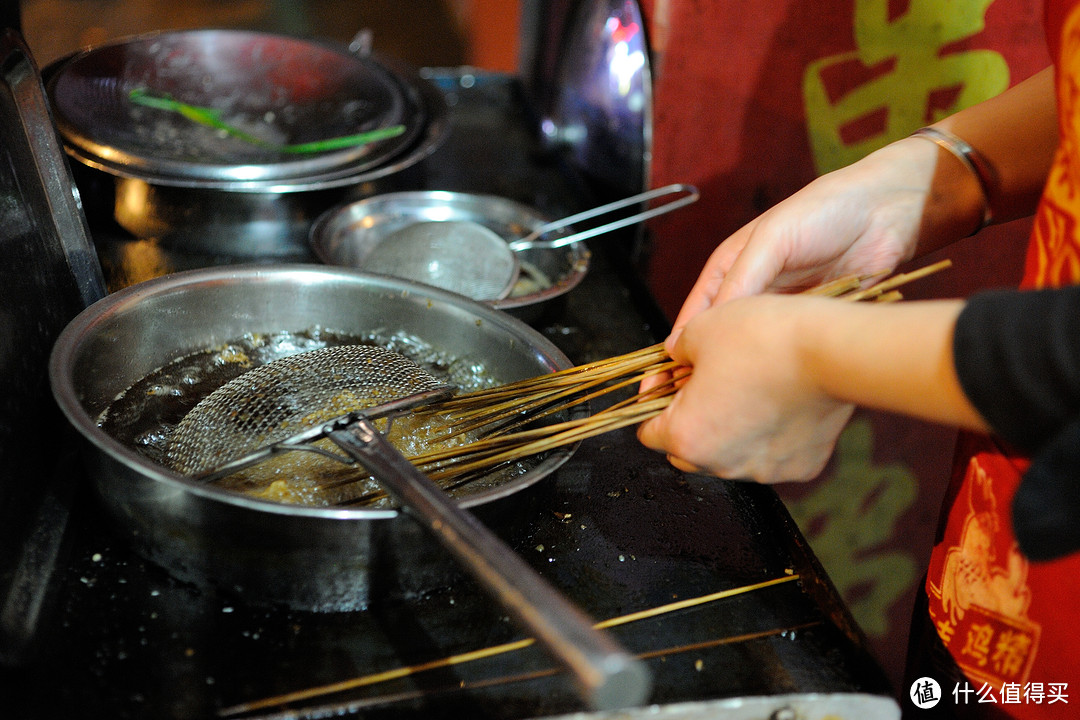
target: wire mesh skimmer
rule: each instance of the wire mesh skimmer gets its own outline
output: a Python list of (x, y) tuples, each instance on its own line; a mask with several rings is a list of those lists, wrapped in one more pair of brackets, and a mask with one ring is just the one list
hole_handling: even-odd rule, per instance
[[(471, 220), (431, 220), (408, 224), (383, 238), (358, 264), (363, 269), (417, 281), (452, 291), (482, 301), (500, 300), (509, 295), (517, 280), (522, 265), (516, 253), (531, 249), (555, 249), (638, 223), (695, 202), (701, 195), (693, 185), (672, 184), (612, 202), (545, 224), (524, 237), (512, 240), (503, 237), (479, 222)], [(581, 221), (596, 218), (668, 195), (676, 195), (676, 199), (590, 229), (552, 238), (544, 237)]]
[(452, 390), (409, 359), (378, 346), (348, 345), (321, 349), (285, 357), (249, 371), (222, 386), (194, 407), (179, 423), (166, 452), (166, 459), (176, 471), (210, 480), (260, 462), (278, 453), (306, 448), (317, 439), (326, 438), (374, 475), (401, 507), (432, 533), (509, 613), (573, 674), (584, 700), (594, 709), (612, 709), (640, 704), (647, 698), (651, 684), (646, 666), (593, 626), (593, 622), (452, 498), (413, 465), (379, 431), (372, 420), (445, 397)]

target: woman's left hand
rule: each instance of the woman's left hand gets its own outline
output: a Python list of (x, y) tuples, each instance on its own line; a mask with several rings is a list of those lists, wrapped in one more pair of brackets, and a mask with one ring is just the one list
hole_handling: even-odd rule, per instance
[(692, 369), (670, 406), (659, 416), (640, 426), (638, 439), (647, 447), (667, 453), (670, 462), (681, 470), (768, 483), (815, 478), (828, 461), (839, 435), (853, 413), (853, 405), (829, 397), (805, 371), (804, 354), (800, 345), (800, 320), (837, 302), (825, 299), (794, 296), (763, 295), (729, 301), (704, 311), (687, 324), (671, 351), (674, 360)]

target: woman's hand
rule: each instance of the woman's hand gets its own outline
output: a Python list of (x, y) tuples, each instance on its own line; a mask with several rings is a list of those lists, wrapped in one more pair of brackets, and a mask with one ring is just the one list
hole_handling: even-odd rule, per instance
[[(924, 223), (925, 207), (938, 156), (938, 146), (921, 138), (908, 138), (879, 150), (854, 164), (821, 177), (735, 232), (712, 253), (681, 309), (664, 346), (674, 355), (677, 341), (685, 326), (702, 312), (731, 299), (766, 292), (792, 292), (847, 275), (874, 275), (887, 273), (914, 255)], [(640, 383), (644, 392), (666, 380), (657, 375)]]
[(734, 233), (713, 252), (688, 296), (674, 324), (674, 330), (667, 344), (669, 351), (685, 325), (705, 309), (724, 301), (768, 291), (791, 293), (838, 277), (892, 272), (897, 265), (913, 257), (925, 225), (924, 216), (938, 158), (938, 147), (925, 139), (907, 138), (884, 148), (847, 167), (822, 176)]
[(887, 145), (855, 163), (821, 177), (734, 233), (715, 250), (685, 302), (668, 340), (669, 351), (684, 326), (701, 311), (726, 300), (768, 291), (788, 292), (847, 275), (890, 272), (903, 262), (967, 236), (982, 225), (988, 206), (997, 222), (1011, 220), (1034, 212), (1058, 145), (1054, 73), (1052, 66), (992, 98), (934, 124), (968, 141), (992, 170), (986, 189), (956, 157), (924, 137), (907, 137)]
[[(907, 260), (971, 234), (982, 225), (988, 211), (1001, 222), (1033, 212), (1058, 144), (1053, 68), (1048, 68), (996, 97), (948, 117), (936, 125), (966, 140), (980, 155), (993, 176), (982, 182), (955, 155), (923, 137), (909, 137), (892, 143), (849, 166), (825, 175), (734, 233), (714, 251), (682, 307), (665, 345), (673, 358), (690, 369), (669, 408), (639, 428), (639, 437), (646, 446), (663, 451), (681, 469), (770, 482), (812, 478), (822, 469), (856, 404), (977, 430), (988, 428), (959, 387), (952, 361), (952, 333), (962, 302), (898, 303), (896, 308), (787, 294), (844, 276), (888, 273)], [(640, 384), (644, 392), (665, 380), (656, 375)]]
[(645, 446), (667, 453), (670, 463), (685, 471), (707, 473), (726, 478), (750, 479), (762, 482), (811, 479), (819, 473), (831, 454), (838, 436), (852, 414), (853, 406), (827, 396), (808, 375), (800, 343), (803, 314), (840, 303), (819, 298), (766, 295), (733, 301), (699, 314), (687, 325), (673, 349), (673, 358), (692, 370), (665, 413), (639, 427), (638, 437)]
[(645, 446), (667, 453), (671, 462), (680, 469), (767, 482), (811, 479), (824, 467), (855, 404), (905, 415), (940, 424), (983, 431), (989, 428), (963, 393), (955, 372), (952, 345), (955, 324), (964, 303), (958, 300), (887, 303), (862, 303), (804, 295), (766, 294), (728, 301), (700, 313), (688, 323), (673, 348), (673, 358), (689, 370), (666, 411), (639, 427), (638, 437)]

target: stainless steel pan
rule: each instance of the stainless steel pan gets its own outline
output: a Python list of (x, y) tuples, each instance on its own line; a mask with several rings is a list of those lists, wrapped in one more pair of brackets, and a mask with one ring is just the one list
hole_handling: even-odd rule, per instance
[[(366, 607), (371, 593), (373, 567), (391, 567), (397, 584), (420, 591), (445, 578), (447, 561), (415, 525), (394, 510), (319, 508), (275, 504), (196, 483), (164, 468), (106, 434), (96, 423), (100, 414), (116, 396), (145, 375), (181, 355), (250, 333), (321, 328), (353, 333), (406, 332), (453, 355), (480, 360), (499, 380), (512, 380), (570, 366), (567, 358), (536, 331), (506, 314), (452, 294), (403, 281), (312, 265), (273, 265), (194, 270), (148, 281), (112, 294), (81, 313), (61, 334), (50, 358), (50, 378), (55, 397), (66, 417), (88, 442), (90, 475), (106, 507), (130, 533), (139, 550), (180, 578), (222, 586), (254, 602), (278, 603), (306, 610), (342, 611)], [(566, 461), (573, 449), (553, 453), (520, 476), (461, 498), (461, 505), (481, 514), (486, 510), (506, 516), (525, 491)]]

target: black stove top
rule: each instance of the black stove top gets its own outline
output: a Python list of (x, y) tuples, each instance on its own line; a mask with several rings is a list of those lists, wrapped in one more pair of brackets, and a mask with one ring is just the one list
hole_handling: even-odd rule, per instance
[[(522, 635), (466, 575), (421, 594), (384, 582), (363, 613), (311, 614), (264, 607), (224, 593), (184, 584), (137, 556), (106, 522), (74, 461), (65, 457), (41, 506), (40, 543), (27, 543), (22, 566), (40, 574), (52, 567), (40, 607), (21, 606), (21, 620), (37, 628), (25, 648), (0, 669), (4, 717), (33, 719), (87, 715), (118, 718), (203, 718), (246, 706), (248, 715), (287, 712), (309, 717), (354, 713), (364, 717), (446, 717), (525, 718), (577, 712), (584, 709), (568, 680), (535, 645), (451, 663), (450, 658), (520, 640)], [(699, 702), (764, 701), (749, 717), (768, 717), (778, 708), (822, 698), (873, 696), (875, 709), (888, 705), (889, 689), (840, 600), (774, 492), (766, 487), (683, 474), (638, 444), (631, 429), (586, 441), (564, 467), (522, 498), (521, 516), (498, 532), (522, 557), (596, 620), (618, 620), (610, 631), (627, 649), (644, 657), (656, 681), (651, 701), (671, 710)], [(449, 140), (425, 164), (429, 188), (487, 192), (519, 199), (555, 216), (591, 204), (588, 185), (552, 155), (537, 151), (513, 77), (472, 75), (466, 88), (458, 73), (432, 76), (446, 93), (455, 115)], [(659, 341), (667, 329), (615, 240), (596, 243), (592, 268), (582, 284), (531, 322), (577, 362), (609, 357)], [(135, 281), (146, 268), (123, 266), (125, 239), (106, 232), (94, 236), (112, 284)], [(244, 704), (277, 697), (260, 710)], [(630, 617), (652, 608), (653, 616)]]

